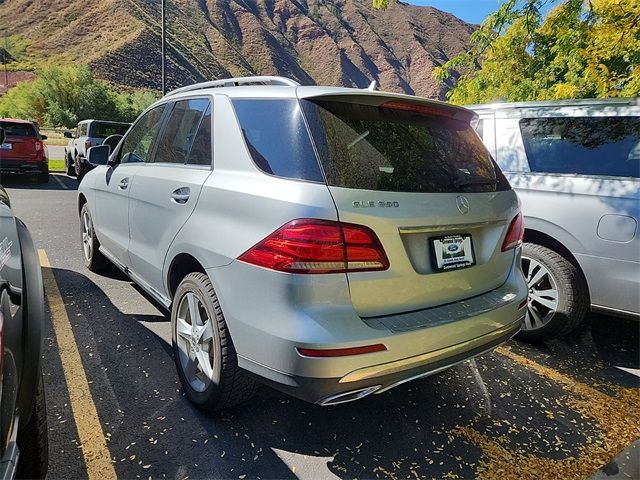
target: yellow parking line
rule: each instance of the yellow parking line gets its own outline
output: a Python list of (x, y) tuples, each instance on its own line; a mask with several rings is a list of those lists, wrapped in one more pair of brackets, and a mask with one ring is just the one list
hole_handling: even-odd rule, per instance
[(104, 434), (90, 390), (86, 375), (63, 300), (53, 274), (50, 263), (45, 251), (41, 249), (38, 252), (43, 273), (43, 280), (64, 374), (69, 392), (71, 407), (74, 418), (76, 424), (89, 479), (115, 479), (116, 475), (106, 443)]

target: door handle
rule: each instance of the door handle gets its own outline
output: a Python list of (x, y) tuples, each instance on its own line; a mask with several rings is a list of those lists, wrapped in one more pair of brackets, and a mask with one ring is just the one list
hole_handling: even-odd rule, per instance
[(129, 182), (129, 178), (127, 177), (125, 178), (124, 178), (119, 182), (118, 187), (121, 190), (126, 190), (128, 187)]
[(182, 187), (172, 191), (171, 198), (174, 203), (185, 204), (189, 200), (190, 194), (190, 187)]

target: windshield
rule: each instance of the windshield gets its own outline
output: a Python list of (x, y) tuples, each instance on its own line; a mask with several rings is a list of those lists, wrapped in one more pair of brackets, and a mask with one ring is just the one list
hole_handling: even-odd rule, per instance
[(509, 188), (480, 139), (467, 122), (454, 119), (445, 111), (439, 112), (437, 108), (426, 107), (428, 114), (412, 111), (406, 107), (413, 108), (407, 104), (395, 104), (393, 109), (341, 101), (303, 100), (302, 103), (329, 185), (350, 188), (385, 191), (430, 193), (443, 192), (488, 192)]

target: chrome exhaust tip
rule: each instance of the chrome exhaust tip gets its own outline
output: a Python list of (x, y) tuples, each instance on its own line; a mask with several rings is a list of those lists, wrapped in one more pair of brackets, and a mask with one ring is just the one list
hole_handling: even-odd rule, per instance
[(358, 400), (367, 396), (375, 392), (381, 388), (381, 385), (372, 386), (363, 388), (340, 393), (330, 396), (318, 402), (319, 405), (324, 406), (330, 406), (354, 401)]

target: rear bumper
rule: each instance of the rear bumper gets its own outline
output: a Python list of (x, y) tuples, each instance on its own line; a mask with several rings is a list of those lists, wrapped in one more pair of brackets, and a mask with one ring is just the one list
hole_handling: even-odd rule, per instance
[(407, 382), (439, 373), (460, 363), (488, 352), (507, 341), (519, 332), (523, 320), (523, 316), (510, 325), (480, 337), (435, 351), (391, 362), (358, 369), (340, 378), (316, 378), (292, 376), (290, 380), (297, 386), (279, 383), (266, 379), (267, 384), (279, 390), (306, 401), (326, 406), (357, 400), (369, 395), (382, 393)]
[(48, 162), (44, 160), (38, 161), (17, 160), (1, 158), (0, 161), (0, 172), (5, 173), (40, 173), (48, 171)]
[[(410, 379), (431, 374), (491, 349), (513, 336), (520, 328), (525, 309), (519, 307), (527, 297), (527, 288), (519, 266), (519, 255), (514, 255), (513, 266), (505, 284), (497, 289), (471, 299), (418, 312), (366, 320), (358, 316), (350, 301), (348, 284), (344, 275), (287, 275), (258, 268), (236, 261), (226, 266), (207, 270), (215, 289), (238, 355), (238, 365), (279, 389), (310, 402), (326, 404), (328, 397), (369, 387), (382, 391)], [(299, 354), (297, 348), (332, 349), (365, 346), (382, 343), (387, 350), (357, 355), (326, 358), (313, 358)], [(415, 322), (411, 329), (396, 328), (401, 322), (406, 323)]]

